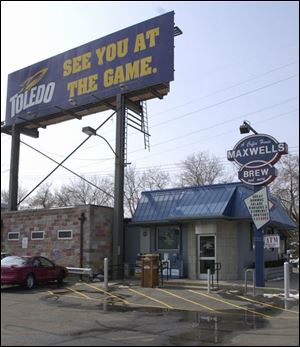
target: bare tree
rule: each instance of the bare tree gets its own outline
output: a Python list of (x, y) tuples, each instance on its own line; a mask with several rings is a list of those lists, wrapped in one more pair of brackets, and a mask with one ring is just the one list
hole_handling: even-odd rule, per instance
[(125, 203), (125, 214), (129, 215), (133, 215), (137, 206), (140, 195), (142, 191), (147, 190), (162, 189), (166, 188), (170, 181), (170, 178), (168, 173), (163, 172), (160, 170), (149, 169), (141, 173), (139, 173), (134, 165), (129, 166), (131, 167), (127, 167), (125, 174), (124, 201)]
[(69, 206), (91, 204), (97, 205), (112, 206), (113, 204), (113, 183), (111, 179), (107, 178), (102, 179), (98, 177), (94, 176), (94, 177), (88, 179), (92, 184), (80, 179), (71, 180), (68, 184), (64, 185), (58, 190), (55, 193), (55, 202), (57, 206)]
[(282, 157), (278, 165), (278, 171), (279, 175), (272, 185), (272, 190), (281, 201), (284, 207), (289, 215), (295, 222), (297, 225), (299, 222), (299, 156), (289, 155)]
[(142, 190), (141, 180), (136, 168), (134, 165), (130, 165), (130, 166), (126, 168), (125, 174), (124, 193), (124, 195), (125, 215), (128, 214), (131, 216), (133, 216), (135, 210), (139, 199), (139, 195)]
[(294, 231), (291, 232), (291, 236), (288, 240), (288, 247), (292, 250), (293, 258), (299, 257), (299, 156), (289, 155), (282, 157), (278, 165), (278, 176), (274, 182), (271, 186), (272, 191), (280, 200), (283, 206), (292, 220), (296, 223), (297, 227)]
[[(4, 189), (2, 190), (1, 191), (1, 203), (9, 204), (9, 190)], [(28, 191), (28, 190), (23, 187), (19, 185), (18, 190), (18, 201), (20, 201), (27, 195)], [(28, 208), (28, 206), (23, 203), (18, 207), (21, 209)]]
[(51, 190), (52, 183), (46, 183), (39, 187), (38, 189), (34, 196), (30, 199), (28, 203), (29, 207), (41, 208), (50, 208), (54, 206), (55, 204), (55, 199), (54, 195)]
[(210, 184), (216, 183), (216, 181), (221, 181), (223, 178), (223, 174), (224, 170), (222, 165), (219, 159), (213, 156), (211, 158), (208, 153), (200, 151), (187, 157), (187, 159), (183, 161), (181, 165), (182, 171), (179, 177), (179, 186), (190, 186)]
[(169, 174), (160, 170), (154, 169), (147, 169), (149, 170), (143, 172), (141, 176), (141, 182), (142, 188), (143, 190), (150, 189), (148, 190), (160, 189), (164, 189), (170, 182), (170, 178)]

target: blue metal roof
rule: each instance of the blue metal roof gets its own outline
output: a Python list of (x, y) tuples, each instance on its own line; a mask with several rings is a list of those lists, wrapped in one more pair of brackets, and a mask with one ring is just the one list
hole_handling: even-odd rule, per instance
[[(231, 183), (229, 184), (220, 184), (170, 189), (143, 192), (132, 220), (135, 223), (141, 223), (168, 222), (193, 219), (210, 219), (214, 218), (231, 219), (252, 219), (243, 200), (254, 193), (254, 188), (240, 183)], [(295, 225), (281, 206), (278, 200), (276, 200), (275, 206), (271, 212), (271, 222), (273, 222), (278, 226), (290, 229), (295, 228)], [(271, 201), (274, 201), (274, 196)]]

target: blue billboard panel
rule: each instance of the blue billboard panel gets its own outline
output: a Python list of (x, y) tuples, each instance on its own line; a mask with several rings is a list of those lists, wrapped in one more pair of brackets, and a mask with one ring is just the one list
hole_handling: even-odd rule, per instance
[(174, 12), (169, 12), (86, 44), (30, 66), (10, 74), (8, 78), (6, 113), (6, 119), (5, 126), (34, 120), (38, 122), (56, 114), (67, 112), (80, 108), (89, 110), (94, 104), (123, 92), (129, 93), (162, 84), (166, 84), (174, 79)]

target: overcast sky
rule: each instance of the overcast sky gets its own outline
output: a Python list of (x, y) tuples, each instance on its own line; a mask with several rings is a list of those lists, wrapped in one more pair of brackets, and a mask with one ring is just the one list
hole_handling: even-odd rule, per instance
[[(1, 3), (1, 121), (5, 119), (7, 76), (10, 73), (119, 30), (170, 11), (175, 11), (175, 23), (183, 31), (183, 35), (175, 37), (175, 79), (171, 82), (170, 93), (162, 100), (154, 99), (147, 102), (148, 108), (151, 152), (144, 150), (142, 134), (129, 129), (128, 160), (140, 170), (148, 168), (160, 168), (174, 175), (178, 172), (178, 164), (189, 155), (203, 150), (219, 158), (228, 170), (234, 165), (226, 160), (226, 154), (244, 135), (239, 134), (239, 125), (247, 119), (258, 132), (273, 135), (278, 141), (288, 143), (290, 153), (298, 154), (299, 146), (299, 3), (290, 1), (208, 2), (203, 1), (149, 2), (110, 2), (104, 1), (50, 2), (10, 1)], [(98, 127), (111, 112), (104, 112), (40, 129), (40, 137), (35, 139), (22, 135), (20, 139), (60, 162), (87, 136), (81, 132), (84, 126)], [(64, 164), (71, 169), (88, 177), (95, 175), (105, 176), (114, 175), (114, 156), (105, 142), (98, 137), (93, 137)], [(21, 144), (19, 179), (21, 186), (31, 189), (56, 166), (52, 162)], [(11, 136), (1, 133), (1, 189), (8, 189)], [(113, 119), (98, 132), (115, 147), (115, 120)], [(47, 180), (56, 186), (67, 182), (73, 176), (62, 168)]]

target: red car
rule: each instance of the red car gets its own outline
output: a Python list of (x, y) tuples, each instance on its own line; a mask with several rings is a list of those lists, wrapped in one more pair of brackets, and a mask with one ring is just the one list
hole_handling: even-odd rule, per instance
[(68, 272), (66, 268), (62, 266), (55, 265), (52, 261), (44, 257), (38, 256), (7, 256), (1, 260), (1, 285), (8, 285), (16, 284), (25, 285), (28, 289), (32, 289), (35, 284), (44, 282), (53, 281), (57, 281), (58, 284), (61, 284), (64, 278), (67, 276)]

